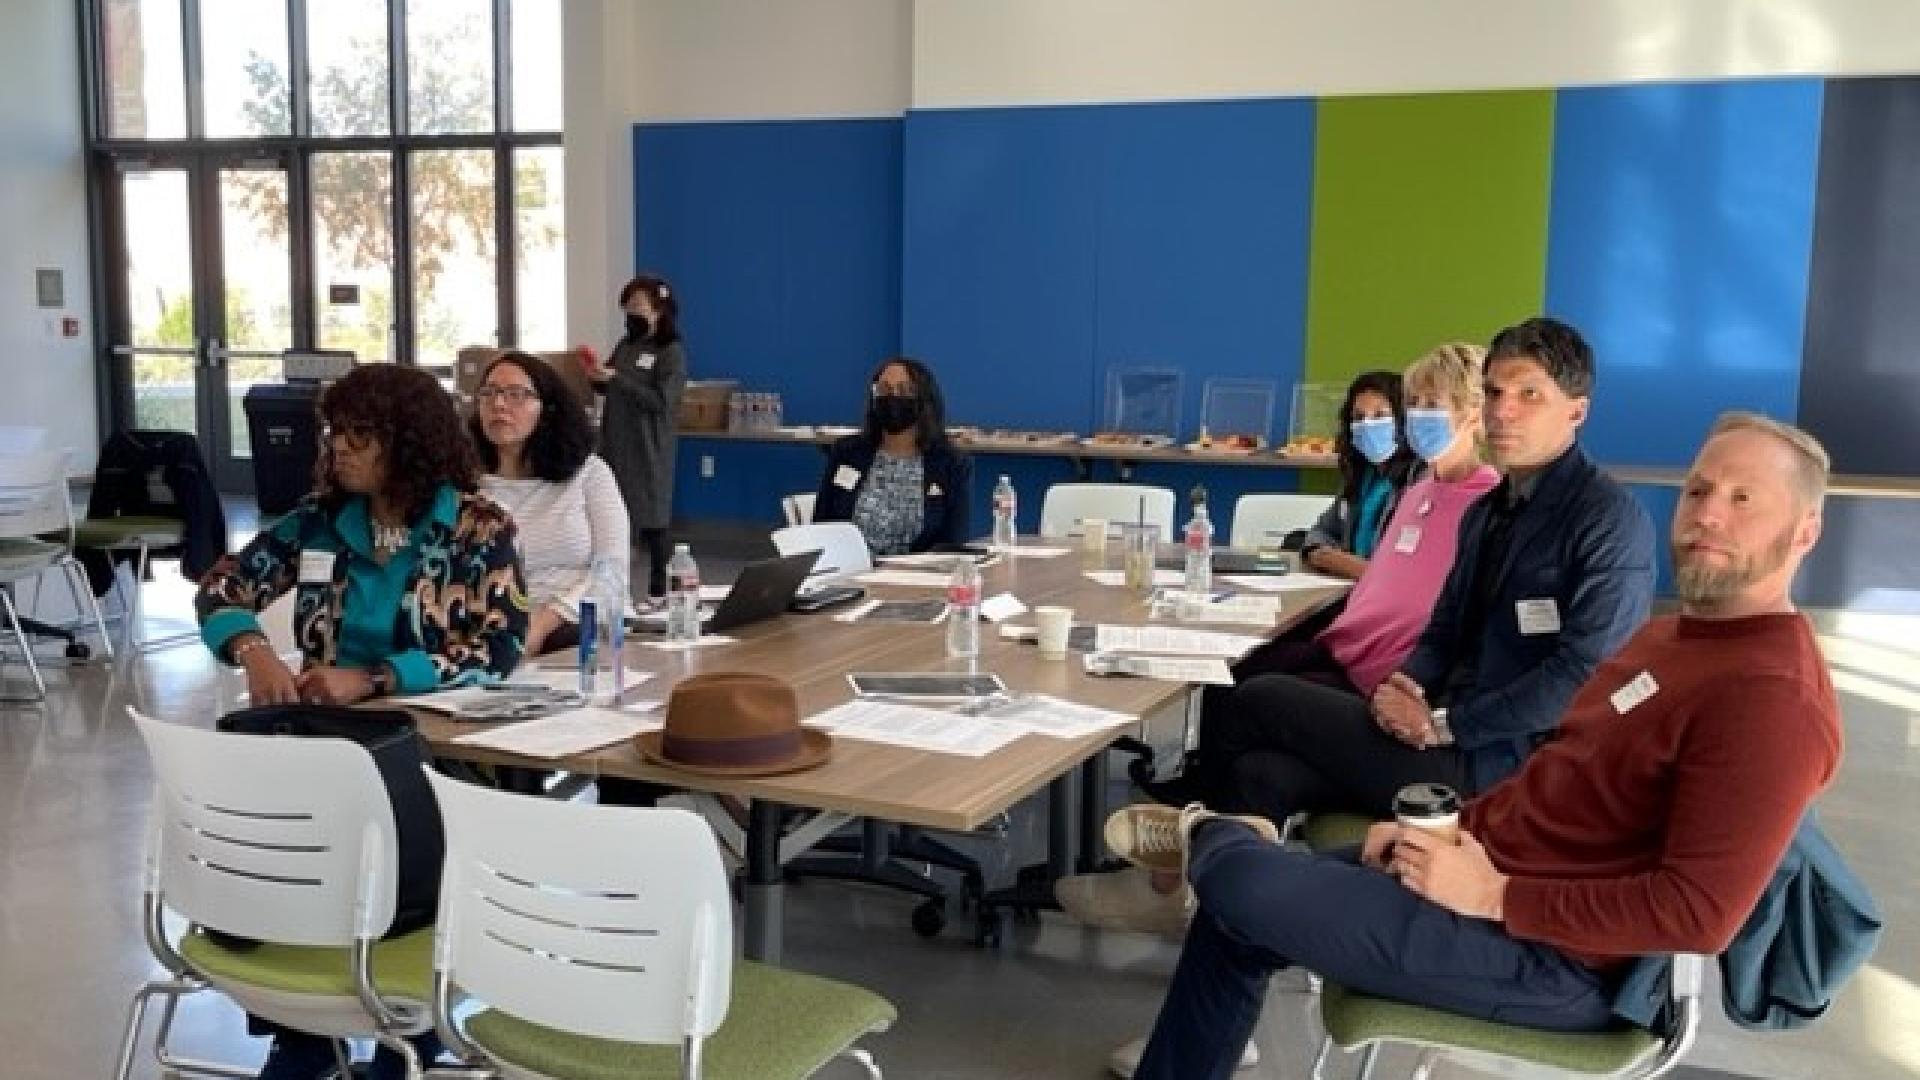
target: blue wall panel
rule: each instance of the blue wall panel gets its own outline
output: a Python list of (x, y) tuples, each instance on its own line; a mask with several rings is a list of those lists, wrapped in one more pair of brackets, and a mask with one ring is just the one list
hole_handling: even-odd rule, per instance
[(1035, 108), (1010, 110), (912, 112), (905, 120), (904, 165), (902, 336), (906, 350), (931, 364), (946, 390), (950, 419), (959, 423), (1009, 427), (1087, 429), (1093, 409), (1090, 393), (1094, 332), (1100, 132), (1095, 109)]
[[(899, 347), (901, 121), (888, 119), (635, 125), (636, 265), (658, 271), (676, 283), (693, 378), (737, 378), (746, 388), (780, 391), (789, 423), (845, 422), (861, 404), (870, 367)], [(767, 457), (736, 446), (705, 444), (716, 459), (716, 477), (699, 478), (696, 455), (683, 454), (676, 492), (677, 516), (739, 520), (778, 519), (777, 496), (817, 483), (817, 459), (790, 451)]]
[(1145, 363), (1186, 369), (1183, 436), (1200, 424), (1205, 378), (1212, 376), (1265, 378), (1278, 383), (1277, 425), (1284, 430), (1290, 393), (1303, 368), (1313, 169), (1315, 103), (1306, 99), (1124, 106), (1101, 109), (1103, 148), (1096, 261), (1095, 394), (1104, 397), (1104, 368), (1113, 363)]
[(1823, 84), (1817, 80), (1778, 81), (1561, 90), (1558, 98), (1547, 277), (1548, 310), (1580, 327), (1595, 347), (1598, 371), (1595, 405), (1586, 432), (1588, 447), (1604, 462), (1673, 466), (1688, 463), (1715, 415), (1728, 408), (1752, 409), (1790, 420), (1796, 413), (1808, 283)]

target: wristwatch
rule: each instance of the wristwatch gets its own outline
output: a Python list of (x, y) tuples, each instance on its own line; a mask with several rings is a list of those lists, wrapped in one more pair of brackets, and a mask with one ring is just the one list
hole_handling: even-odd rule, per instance
[(393, 672), (386, 664), (381, 664), (369, 670), (370, 697), (385, 697), (393, 692)]

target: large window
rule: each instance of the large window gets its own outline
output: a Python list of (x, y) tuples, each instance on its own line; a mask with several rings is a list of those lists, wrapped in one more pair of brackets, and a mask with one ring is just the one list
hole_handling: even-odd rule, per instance
[(561, 148), (561, 0), (85, 0), (95, 187), (103, 207), (100, 294), (107, 297), (114, 419), (195, 429), (227, 459), (244, 458), (247, 431), (239, 399), (247, 386), (271, 375), (276, 350), (289, 347), (350, 349), (364, 362), (400, 362), (448, 371), (456, 350), (468, 346), (561, 347), (564, 343), (564, 210)]

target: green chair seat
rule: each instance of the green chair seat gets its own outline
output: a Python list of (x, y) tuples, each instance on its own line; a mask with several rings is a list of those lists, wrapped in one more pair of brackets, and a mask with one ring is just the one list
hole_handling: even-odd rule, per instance
[(1363, 816), (1343, 813), (1310, 814), (1300, 827), (1300, 835), (1307, 848), (1314, 852), (1326, 852), (1361, 845), (1373, 821)]
[[(862, 988), (793, 971), (738, 960), (732, 972), (732, 997), (726, 1019), (704, 1046), (704, 1072), (707, 1077), (770, 1080), (806, 1078), (865, 1034), (889, 1027), (897, 1015), (890, 1002)], [(573, 1034), (520, 1019), (495, 1009), (475, 1014), (465, 1027), (471, 1040), (502, 1061), (556, 1080), (641, 1080), (679, 1078), (680, 1046), (637, 1044)]]
[(134, 546), (144, 537), (152, 547), (179, 544), (183, 535), (183, 524), (179, 519), (154, 516), (125, 516), (109, 518), (89, 518), (76, 524), (75, 546), (104, 549)]
[(1478, 1051), (1572, 1072), (1604, 1074), (1625, 1070), (1653, 1050), (1659, 1041), (1651, 1033), (1631, 1026), (1595, 1032), (1554, 1032), (1480, 1020), (1357, 993), (1330, 983), (1325, 984), (1320, 1002), (1323, 1027), (1336, 1044), (1348, 1049), (1377, 1040)]
[[(180, 953), (194, 968), (211, 978), (285, 993), (350, 997), (355, 995), (348, 950), (273, 944), (266, 944), (241, 952), (220, 946), (197, 929), (182, 940)], [(372, 960), (375, 985), (385, 996), (424, 1002), (431, 1000), (433, 931), (430, 927), (376, 944)]]

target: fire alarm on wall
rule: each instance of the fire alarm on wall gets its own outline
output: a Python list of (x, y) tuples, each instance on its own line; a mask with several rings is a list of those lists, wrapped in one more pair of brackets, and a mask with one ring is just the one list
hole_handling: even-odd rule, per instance
[(64, 338), (77, 338), (80, 334), (80, 320), (75, 317), (64, 317), (61, 321), (61, 333)]

